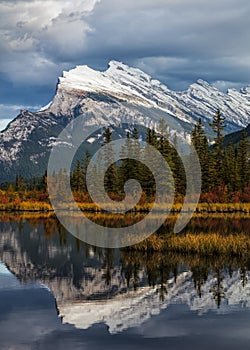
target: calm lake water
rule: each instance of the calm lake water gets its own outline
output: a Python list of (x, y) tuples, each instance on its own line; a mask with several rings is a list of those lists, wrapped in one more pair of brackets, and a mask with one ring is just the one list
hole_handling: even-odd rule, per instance
[[(249, 349), (250, 338), (250, 257), (242, 259), (217, 257), (185, 256), (167, 253), (146, 253), (136, 252), (126, 249), (117, 250), (96, 248), (85, 244), (66, 232), (53, 216), (44, 217), (28, 214), (18, 215), (1, 213), (0, 218), (0, 349), (126, 349), (236, 349)], [(218, 216), (197, 217), (192, 220), (186, 230), (193, 232), (249, 232), (250, 218), (245, 216)], [(174, 221), (174, 217), (161, 228), (161, 232), (170, 231)], [(105, 218), (101, 216), (95, 219), (104, 222)]]

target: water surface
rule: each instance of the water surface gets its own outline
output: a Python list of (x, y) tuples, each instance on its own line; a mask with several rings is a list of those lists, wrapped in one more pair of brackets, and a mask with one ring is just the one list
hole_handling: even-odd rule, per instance
[[(81, 349), (168, 349), (224, 349), (249, 349), (250, 303), (250, 258), (245, 258), (186, 256), (168, 253), (144, 253), (131, 251), (126, 249), (118, 250), (96, 248), (83, 243), (67, 233), (53, 216), (1, 214), (0, 221), (0, 338), (1, 349)], [(248, 232), (250, 221), (249, 217), (237, 215), (227, 216), (218, 215), (203, 217), (199, 216), (193, 219), (187, 230), (193, 232), (214, 232), (229, 233)], [(169, 233), (174, 221), (174, 217), (161, 228), (161, 232)], [(102, 215), (95, 220), (105, 221)], [(106, 218), (106, 222), (110, 223), (110, 218)]]

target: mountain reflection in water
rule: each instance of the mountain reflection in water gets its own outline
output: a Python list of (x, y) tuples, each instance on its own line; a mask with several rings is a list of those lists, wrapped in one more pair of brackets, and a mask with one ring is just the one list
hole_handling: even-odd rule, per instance
[[(214, 318), (224, 317), (241, 309), (240, 315), (246, 314), (250, 305), (250, 287), (249, 276), (250, 258), (215, 257), (186, 256), (167, 253), (145, 253), (131, 251), (127, 249), (117, 250), (92, 247), (78, 240), (66, 232), (53, 216), (46, 217), (32, 216), (25, 218), (21, 216), (14, 217), (10, 215), (3, 218), (0, 223), (0, 286), (1, 301), (13, 295), (17, 301), (17, 293), (24, 293), (30, 296), (30, 303), (35, 295), (49, 295), (49, 315), (54, 309), (54, 324), (46, 327), (46, 332), (59, 331), (63, 326), (67, 329), (90, 329), (94, 330), (102, 325), (106, 325), (110, 334), (123, 334), (137, 329), (143, 338), (156, 337), (162, 325), (152, 334), (149, 326), (163, 315), (178, 315), (181, 309), (185, 316)], [(211, 230), (215, 230), (226, 225), (231, 229), (244, 230), (249, 223), (249, 218), (241, 218), (240, 225), (237, 218), (231, 218), (231, 225), (225, 224), (221, 216), (209, 220), (200, 218), (195, 219), (188, 230), (207, 227), (210, 223)], [(162, 332), (160, 337), (171, 336), (184, 336), (187, 332), (171, 328)], [(6, 311), (6, 305), (2, 302), (0, 306)], [(38, 308), (40, 316), (43, 301)], [(25, 314), (30, 307), (26, 302)], [(1, 323), (6, 321), (2, 312)], [(53, 293), (56, 303), (51, 302)], [(162, 229), (169, 229), (168, 223)], [(145, 326), (149, 331), (144, 334)]]

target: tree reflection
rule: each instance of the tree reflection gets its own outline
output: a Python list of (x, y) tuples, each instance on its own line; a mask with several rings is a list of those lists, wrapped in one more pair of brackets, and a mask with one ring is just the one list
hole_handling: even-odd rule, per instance
[(216, 303), (218, 309), (220, 308), (222, 300), (225, 296), (224, 287), (222, 283), (223, 281), (223, 275), (220, 269), (216, 267), (215, 272), (215, 277), (216, 281), (211, 290), (209, 291), (211, 292)]
[[(27, 219), (22, 217), (15, 217), (4, 221), (4, 230), (0, 237), (0, 257), (18, 277), (20, 281), (37, 280), (54, 288), (54, 284), (59, 288), (64, 288), (63, 295), (72, 295), (76, 298), (95, 298), (96, 294), (87, 288), (100, 274), (102, 280), (98, 282), (101, 290), (96, 283), (95, 293), (112, 297), (118, 294), (133, 291), (137, 292), (141, 287), (149, 286), (158, 295), (161, 302), (167, 299), (168, 292), (176, 282), (183, 271), (189, 272), (190, 281), (200, 299), (207, 293), (210, 293), (217, 307), (220, 308), (227, 289), (225, 276), (235, 276), (235, 272), (243, 288), (248, 284), (248, 278), (250, 267), (250, 259), (247, 255), (241, 256), (216, 255), (216, 259), (212, 256), (201, 256), (193, 254), (182, 254), (166, 252), (138, 251), (124, 248), (120, 250), (106, 249), (91, 246), (70, 235), (54, 216), (49, 215), (48, 217), (35, 216)], [(4, 234), (9, 226), (10, 236)], [(204, 287), (209, 280), (209, 289)], [(103, 280), (105, 288), (100, 286)]]

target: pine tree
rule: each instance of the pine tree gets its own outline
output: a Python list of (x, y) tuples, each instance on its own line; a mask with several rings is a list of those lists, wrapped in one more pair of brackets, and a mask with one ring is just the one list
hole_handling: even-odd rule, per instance
[(210, 291), (213, 295), (213, 297), (216, 303), (218, 309), (220, 308), (222, 300), (224, 299), (225, 295), (225, 293), (224, 288), (222, 283), (223, 281), (223, 276), (219, 268), (216, 268), (216, 273), (215, 277), (216, 281), (211, 290)]
[(76, 166), (71, 175), (71, 185), (74, 191), (79, 191), (83, 190), (83, 186), (84, 182), (83, 177), (81, 164), (79, 160), (77, 160)]
[(44, 192), (48, 191), (47, 190), (47, 169), (42, 177), (40, 185), (40, 190)]
[(123, 159), (119, 168), (119, 187), (122, 191), (123, 193), (123, 187), (126, 181), (130, 179), (135, 179), (139, 181), (139, 183), (141, 178), (140, 175), (140, 162), (134, 159), (140, 157), (140, 145), (138, 139), (138, 132), (136, 128), (133, 129), (132, 137), (131, 137), (129, 132), (127, 132), (125, 145), (122, 149), (120, 156)]
[[(158, 139), (157, 148), (167, 163), (170, 169), (170, 171), (173, 171), (174, 167), (174, 162), (172, 158), (172, 148), (170, 144), (168, 129), (168, 128), (163, 119), (162, 118), (159, 122), (159, 127), (160, 135)], [(165, 186), (168, 186), (168, 190), (171, 192), (174, 188), (172, 182), (171, 183), (172, 174), (169, 173), (169, 174), (162, 176), (159, 182)], [(159, 175), (161, 176), (161, 172)]]
[[(156, 169), (157, 165), (156, 163), (155, 165), (155, 159), (152, 155), (151, 149), (150, 149), (149, 145), (154, 146), (157, 150), (157, 140), (156, 136), (155, 131), (148, 128), (147, 131), (146, 139), (146, 143), (147, 143), (143, 151), (142, 159), (142, 163), (144, 164), (148, 163), (149, 165), (150, 163), (152, 168)], [(141, 169), (141, 173), (143, 188), (145, 189), (146, 193), (149, 197), (153, 196), (155, 193), (155, 181), (154, 177), (152, 173), (148, 167), (144, 165)]]
[(15, 190), (21, 192), (25, 190), (26, 188), (26, 186), (24, 178), (22, 176), (16, 175), (15, 184)]
[(85, 155), (85, 159), (84, 157), (81, 168), (82, 169), (83, 185), (83, 191), (86, 192), (87, 192), (87, 188), (86, 179), (87, 170), (91, 157), (90, 158), (90, 153), (87, 151)]
[(127, 130), (126, 136), (126, 140), (124, 148), (123, 146), (120, 155), (121, 160), (121, 164), (118, 171), (118, 184), (119, 192), (123, 193), (124, 195), (124, 191), (123, 190), (125, 182), (131, 177), (132, 168), (131, 159), (129, 159), (129, 151), (130, 147), (129, 144), (130, 138), (130, 134)]
[(171, 157), (173, 164), (173, 175), (175, 182), (175, 194), (178, 195), (184, 195), (186, 192), (186, 179), (185, 170), (181, 159), (178, 153), (178, 146), (179, 148), (177, 136), (175, 133), (172, 142), (173, 146), (171, 148)]
[[(198, 155), (200, 164), (202, 176), (202, 190), (203, 192), (207, 192), (209, 190), (210, 186), (210, 181), (209, 164), (208, 160), (209, 158), (209, 154), (208, 141), (204, 131), (203, 128), (201, 119), (199, 119), (191, 135), (191, 140), (197, 154)], [(191, 151), (190, 160), (190, 166), (193, 167), (193, 155)], [(193, 169), (194, 172), (197, 169)]]
[(249, 145), (248, 141), (246, 137), (246, 132), (244, 129), (241, 134), (241, 138), (238, 149), (238, 154), (237, 161), (239, 180), (239, 186), (241, 191), (245, 191), (243, 190), (248, 186), (249, 180)]
[(209, 124), (215, 134), (214, 143), (214, 154), (212, 168), (213, 166), (214, 176), (213, 183), (218, 186), (222, 184), (224, 182), (223, 175), (223, 146), (222, 148), (224, 138), (223, 131), (225, 127), (225, 119), (221, 114), (220, 110), (217, 110), (216, 114), (214, 115), (212, 123)]
[(233, 144), (232, 139), (230, 139), (228, 144), (224, 151), (224, 159), (223, 163), (224, 167), (224, 176), (223, 174), (225, 184), (227, 185), (229, 193), (237, 190), (239, 186), (239, 179), (238, 174), (236, 156), (237, 158), (237, 153), (235, 149)]
[[(113, 162), (108, 168), (106, 172), (104, 181), (105, 187), (108, 193), (115, 193), (117, 190), (117, 171), (116, 166)], [(115, 161), (114, 160), (114, 153), (112, 148), (110, 147), (109, 149), (105, 148), (103, 153), (104, 161), (104, 167), (106, 168), (108, 163), (109, 165), (111, 160)], [(106, 128), (103, 135), (104, 139), (104, 141), (103, 145), (105, 145), (111, 142), (112, 140), (112, 133), (109, 127), (107, 128)]]

